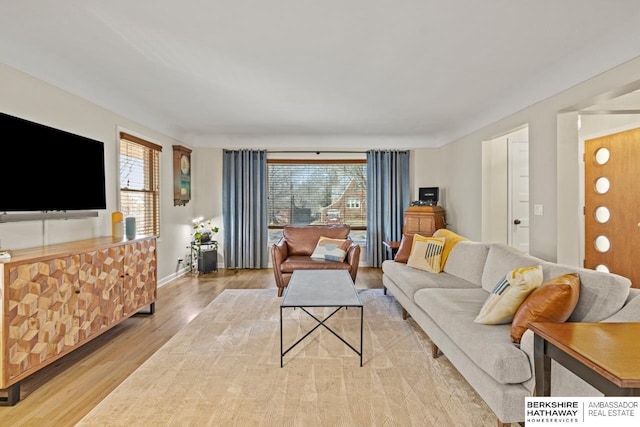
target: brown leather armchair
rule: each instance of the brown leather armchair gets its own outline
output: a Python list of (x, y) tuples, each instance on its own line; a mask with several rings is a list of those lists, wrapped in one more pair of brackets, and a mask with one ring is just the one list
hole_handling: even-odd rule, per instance
[(282, 297), (284, 289), (288, 284), (294, 270), (301, 269), (311, 270), (316, 269), (340, 269), (349, 271), (352, 279), (355, 283), (360, 257), (360, 246), (353, 241), (343, 262), (321, 260), (310, 258), (321, 236), (336, 239), (349, 239), (350, 226), (345, 225), (326, 226), (322, 225), (310, 226), (285, 226), (283, 230), (283, 237), (271, 249), (272, 261), (275, 278), (278, 289), (278, 296)]

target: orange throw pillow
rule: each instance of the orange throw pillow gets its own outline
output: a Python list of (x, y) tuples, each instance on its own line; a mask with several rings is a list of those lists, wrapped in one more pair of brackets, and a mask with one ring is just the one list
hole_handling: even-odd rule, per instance
[(522, 303), (517, 310), (514, 316), (511, 327), (511, 338), (513, 342), (519, 343), (522, 336), (527, 328), (527, 323), (532, 322), (563, 323), (570, 317), (576, 306), (579, 298), (580, 290), (580, 279), (578, 273), (569, 273), (549, 280), (531, 293)]
[(413, 241), (413, 235), (402, 234), (403, 236), (398, 250), (393, 260), (400, 263), (407, 263), (410, 255)]

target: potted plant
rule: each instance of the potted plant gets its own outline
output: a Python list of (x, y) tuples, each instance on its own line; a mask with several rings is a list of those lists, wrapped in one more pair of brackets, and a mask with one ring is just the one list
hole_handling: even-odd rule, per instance
[[(214, 226), (210, 220), (205, 221), (198, 221), (194, 223), (192, 234), (191, 250), (192, 252), (192, 259), (197, 259), (198, 265), (198, 271), (205, 273), (212, 270), (205, 267), (208, 264), (217, 263), (217, 258), (218, 242), (212, 239), (219, 230), (218, 226)], [(202, 249), (203, 243), (207, 248), (209, 250), (203, 251)], [(212, 259), (204, 259), (208, 257)]]
[[(211, 220), (208, 220), (204, 222), (198, 222), (194, 223), (192, 237), (192, 241), (196, 243), (198, 246), (202, 243), (206, 243), (210, 241), (213, 237), (220, 229), (212, 224)], [(217, 250), (217, 243), (215, 243), (215, 247)]]

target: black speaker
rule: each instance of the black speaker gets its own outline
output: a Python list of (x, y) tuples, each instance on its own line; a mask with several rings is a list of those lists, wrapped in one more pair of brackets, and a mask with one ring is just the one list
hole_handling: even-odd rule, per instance
[(198, 271), (201, 273), (207, 273), (213, 271), (217, 271), (217, 250), (213, 249), (214, 250), (201, 250), (198, 259)]
[(422, 201), (426, 205), (437, 205), (439, 198), (439, 187), (423, 187), (419, 189), (419, 200)]

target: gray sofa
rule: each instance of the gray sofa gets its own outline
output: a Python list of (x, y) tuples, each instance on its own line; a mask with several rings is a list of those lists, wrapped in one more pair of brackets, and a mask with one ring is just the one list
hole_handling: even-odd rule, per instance
[[(640, 289), (630, 289), (631, 282), (622, 276), (548, 262), (515, 250), (505, 245), (468, 241), (458, 242), (451, 250), (441, 273), (432, 273), (410, 267), (403, 263), (387, 260), (382, 265), (384, 286), (428, 336), (433, 344), (433, 357), (442, 352), (483, 399), (497, 416), (499, 427), (524, 420), (525, 396), (531, 396), (534, 388), (533, 334), (529, 329), (525, 332), (519, 345), (512, 342), (510, 335), (511, 324), (489, 325), (475, 323), (474, 320), (497, 282), (508, 272), (515, 268), (543, 265), (544, 281), (569, 272), (578, 272), (581, 282), (580, 295), (577, 305), (568, 321), (585, 322), (613, 321), (617, 322), (640, 321)], [(594, 396), (602, 395), (559, 365), (552, 363), (552, 396)]]

